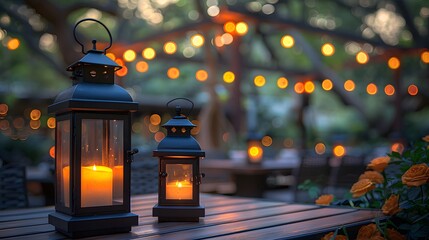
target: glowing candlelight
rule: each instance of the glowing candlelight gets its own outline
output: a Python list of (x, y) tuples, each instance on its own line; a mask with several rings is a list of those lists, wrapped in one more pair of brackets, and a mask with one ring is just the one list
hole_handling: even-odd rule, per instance
[(186, 181), (176, 181), (175, 183), (173, 182), (168, 183), (166, 187), (166, 198), (169, 199), (188, 200), (192, 199), (193, 196), (192, 191), (192, 185), (190, 182)]
[(104, 206), (108, 205), (112, 205), (112, 192), (113, 176), (112, 169), (108, 167), (102, 166), (96, 166), (95, 164), (92, 166), (82, 167), (81, 176), (81, 203), (82, 207)]

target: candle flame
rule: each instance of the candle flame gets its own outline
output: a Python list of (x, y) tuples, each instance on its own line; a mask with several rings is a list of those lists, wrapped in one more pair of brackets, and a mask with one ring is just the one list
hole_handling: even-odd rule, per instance
[(179, 189), (180, 188), (182, 187), (182, 183), (178, 181), (176, 181), (176, 185)]
[(96, 165), (94, 163), (92, 170), (95, 171), (96, 171)]

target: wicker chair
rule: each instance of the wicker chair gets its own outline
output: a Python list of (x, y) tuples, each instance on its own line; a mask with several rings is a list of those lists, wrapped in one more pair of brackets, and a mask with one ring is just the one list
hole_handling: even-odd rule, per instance
[(28, 207), (28, 200), (26, 184), (26, 175), (25, 166), (7, 165), (0, 167), (0, 210), (18, 208), (23, 208)]

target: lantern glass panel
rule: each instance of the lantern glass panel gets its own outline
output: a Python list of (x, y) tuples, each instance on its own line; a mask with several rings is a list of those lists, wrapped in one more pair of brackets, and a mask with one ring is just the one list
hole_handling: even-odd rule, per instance
[(166, 171), (167, 175), (166, 180), (166, 199), (171, 200), (193, 200), (193, 185), (192, 180), (193, 176), (192, 172), (193, 168), (192, 164), (166, 164)]
[(124, 166), (124, 141), (123, 137), (124, 127), (124, 120), (87, 119), (82, 119), (81, 158), (81, 207), (88, 207), (118, 205), (123, 204)]
[(64, 120), (62, 121), (57, 122), (56, 140), (57, 138), (56, 147), (56, 162), (57, 166), (56, 170), (57, 172), (56, 176), (58, 177), (57, 182), (61, 183), (58, 187), (59, 193), (58, 198), (61, 205), (66, 207), (70, 207), (70, 120)]

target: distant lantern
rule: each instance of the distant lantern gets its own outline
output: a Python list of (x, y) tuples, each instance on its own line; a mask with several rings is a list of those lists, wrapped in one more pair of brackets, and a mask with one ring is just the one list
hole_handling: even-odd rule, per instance
[(262, 142), (262, 136), (256, 133), (252, 132), (251, 131), (248, 135), (247, 140), (247, 162), (251, 164), (261, 164), (263, 159), (264, 153)]
[(290, 48), (294, 46), (295, 41), (293, 37), (289, 35), (284, 35), (281, 39), (281, 45), (285, 48)]
[[(176, 105), (176, 115), (162, 126), (167, 130), (167, 136), (161, 140), (156, 150), (153, 151), (153, 156), (159, 157), (159, 176), (158, 203), (153, 208), (153, 216), (158, 218), (158, 222), (179, 221), (198, 222), (200, 217), (205, 217), (205, 208), (200, 203), (199, 187), (204, 176), (200, 171), (200, 159), (205, 156), (205, 152), (201, 150), (199, 143), (191, 135), (191, 130), (196, 126), (188, 120), (187, 116), (183, 115), (181, 106)], [(179, 98), (168, 101), (167, 106), (171, 103), (182, 98)], [(191, 103), (193, 109), (193, 104), (190, 100), (186, 99)]]
[[(56, 119), (55, 142), (55, 180), (56, 184), (55, 209), (54, 213), (49, 214), (49, 223), (55, 226), (56, 230), (70, 237), (81, 237), (131, 231), (131, 226), (138, 225), (138, 216), (130, 212), (130, 186), (131, 156), (138, 151), (131, 149), (131, 112), (138, 110), (138, 103), (134, 102), (127, 91), (114, 83), (114, 73), (121, 67), (105, 55), (107, 49), (111, 47), (112, 39), (109, 31), (105, 25), (94, 19), (83, 19), (76, 24), (73, 32), (76, 40), (81, 46), (84, 57), (66, 69), (72, 73), (73, 86), (62, 92), (57, 96), (53, 104), (48, 107), (48, 111), (55, 114)], [(108, 32), (110, 39), (110, 45), (102, 51), (96, 49), (96, 40), (93, 40), (93, 49), (85, 52), (84, 45), (76, 39), (76, 26), (85, 21), (94, 21), (102, 25)]]

